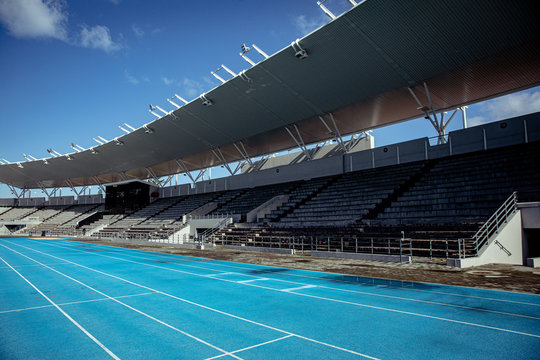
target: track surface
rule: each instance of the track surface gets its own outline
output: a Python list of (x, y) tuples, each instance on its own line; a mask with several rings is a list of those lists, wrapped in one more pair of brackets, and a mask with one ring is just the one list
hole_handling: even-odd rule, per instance
[(59, 240), (0, 239), (0, 359), (18, 359), (158, 358), (205, 359), (337, 359), (360, 358), (396, 359), (444, 358), (453, 359), (534, 359), (540, 352), (540, 296), (536, 295), (431, 284), (395, 281), (227, 262)]

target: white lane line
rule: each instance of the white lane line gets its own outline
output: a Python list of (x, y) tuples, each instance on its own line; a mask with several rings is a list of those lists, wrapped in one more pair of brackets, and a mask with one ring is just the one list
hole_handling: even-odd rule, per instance
[(42, 292), (31, 282), (20, 273), (8, 263), (0, 256), (0, 259), (16, 273), (33, 288), (49, 302), (86, 335), (106, 352), (111, 357), (117, 360), (121, 360), (114, 353), (105, 346), (76, 321), (63, 310), (55, 303)]
[[(10, 244), (25, 248), (32, 251), (43, 254), (50, 257), (58, 259), (103, 275), (114, 278), (139, 287), (146, 289), (150, 291), (154, 291), (165, 296), (202, 308), (249, 323), (280, 332), (288, 335), (292, 335), (299, 338), (326, 346), (366, 358), (376, 360), (380, 360), (374, 357), (351, 350), (300, 335), (252, 320), (223, 311), (201, 304), (149, 287), (120, 277), (115, 275), (109, 274), (68, 260), (37, 250), (21, 245), (20, 245), (9, 242)], [(234, 281), (219, 279), (216, 280), (228, 281), (234, 283)], [(102, 255), (97, 253), (90, 253), (96, 255)]]
[[(318, 285), (321, 288), (339, 291), (387, 298), (406, 301), (423, 303), (441, 306), (466, 309), (467, 310), (471, 310), (497, 314), (507, 316), (527, 318), (535, 320), (540, 320), (540, 318), (535, 316), (504, 312), (500, 311), (460, 305), (443, 303), (433, 301), (408, 298), (375, 293), (329, 287), (328, 286)], [(188, 271), (176, 269), (125, 259), (103, 254), (93, 253), (93, 254), (118, 260), (166, 270), (201, 277), (209, 277), (216, 280), (239, 283), (245, 285), (280, 291), (280, 290), (262, 286), (258, 286), (244, 281), (235, 281), (222, 278), (194, 273)], [(307, 285), (308, 284), (286, 280), (276, 279), (269, 279), (302, 286)], [(75, 251), (80, 251), (82, 250), (74, 249), (69, 247), (49, 244), (45, 244), (47, 245), (64, 249), (69, 249)], [(214, 270), (202, 267), (186, 265), (179, 265), (209, 270)], [(148, 260), (152, 260), (147, 258), (127, 255), (128, 256)], [(238, 274), (246, 276), (257, 276), (255, 275), (243, 274), (237, 273)]]
[(225, 275), (234, 275), (232, 274), (242, 275), (242, 274), (231, 272), (221, 272), (223, 273), (210, 274), (204, 275), (207, 277), (215, 277)]
[(310, 288), (314, 288), (318, 286), (315, 285), (303, 285), (305, 286), (295, 287), (296, 288), (281, 289), (281, 291), (286, 292), (293, 292), (298, 290)]
[[(371, 296), (381, 297), (413, 302), (423, 303), (441, 306), (459, 308), (470, 310), (492, 313), (508, 316), (527, 318), (536, 320), (540, 320), (540, 317), (529, 315), (499, 311), (495, 310), (441, 302), (417, 299), (398, 296), (390, 295), (354, 290), (338, 288), (322, 285), (316, 285), (321, 288), (328, 289), (344, 292), (360, 294)], [(174, 264), (180, 266), (208, 270), (215, 270), (217, 269), (199, 266), (183, 264)], [(448, 293), (440, 293), (443, 294), (482, 299), (483, 300), (498, 300), (489, 298), (474, 296), (460, 295)], [(298, 285), (307, 285), (304, 283), (275, 278), (270, 278), (273, 280)], [(282, 275), (303, 277), (320, 281), (323, 280), (317, 277), (291, 274), (279, 274)], [(532, 303), (500, 300), (502, 302), (516, 303), (526, 305), (540, 306), (540, 304), (536, 304)], [(129, 257), (147, 260), (151, 260), (151, 259), (139, 256), (124, 254)], [(402, 288), (383, 285), (376, 285), (374, 286), (398, 289), (404, 290)], [(245, 268), (234, 266), (215, 264), (221, 266), (232, 267), (240, 269), (249, 270)], [(437, 292), (428, 291), (413, 289), (408, 290), (414, 290), (418, 292), (437, 293)], [(235, 273), (245, 276), (255, 277), (259, 275), (244, 274), (240, 273)], [(180, 271), (169, 268), (157, 266), (156, 267), (173, 271)], [(198, 276), (209, 276), (186, 272), (186, 273)], [(352, 284), (351, 282), (335, 280), (343, 283)], [(236, 281), (239, 283), (248, 283), (251, 281), (247, 281)], [(73, 249), (70, 247), (60, 246), (56, 246), (67, 249)], [(155, 266), (150, 264), (144, 264), (148, 266)], [(125, 259), (120, 259), (124, 261), (130, 261)], [(226, 281), (225, 279), (219, 279)], [(339, 275), (343, 274), (335, 274)]]
[[(257, 279), (253, 279), (247, 280), (237, 281), (237, 283), (244, 284), (253, 282), (258, 281), (262, 281), (271, 280), (267, 278), (255, 278)], [(250, 275), (245, 275), (248, 276)]]
[[(29, 267), (37, 267), (41, 265), (32, 264), (34, 265), (13, 265), (13, 268), (19, 269)], [(50, 266), (55, 266), (67, 264), (65, 262), (64, 263), (46, 264)], [(5, 266), (1, 266), (0, 269), (10, 269), (9, 267)]]
[[(396, 286), (379, 284), (371, 284), (367, 282), (361, 282), (360, 284), (367, 284), (382, 288), (386, 288), (434, 294), (486, 300), (499, 302), (512, 303), (540, 307), (540, 303), (533, 303), (521, 301), (480, 296), (451, 293), (441, 291), (427, 290), (413, 288), (414, 284), (400, 287)], [(208, 260), (213, 265), (230, 268), (246, 270), (252, 270), (252, 268), (248, 267), (226, 264), (220, 264), (221, 260), (217, 260), (202, 258), (200, 259)], [(281, 273), (282, 276), (299, 277), (324, 281), (324, 279), (314, 276), (290, 273)], [(348, 284), (359, 284), (352, 281), (334, 279), (333, 281)], [(211, 268), (207, 268), (184, 264), (176, 264), (178, 265), (211, 270), (216, 270)], [(133, 255), (126, 254), (127, 251), (121, 254), (123, 255), (143, 259), (152, 260), (150, 259)], [(336, 275), (346, 277), (346, 276), (355, 277), (355, 275), (351, 275), (334, 273), (329, 272), (328, 274)], [(120, 248), (138, 253), (145, 251), (118, 247)], [(352, 291), (350, 290), (328, 287), (327, 288), (343, 291)], [(398, 280), (379, 278), (378, 279), (383, 280), (397, 282)], [(88, 244), (86, 243), (74, 240), (67, 240), (70, 242)], [(157, 252), (152, 252), (152, 254), (164, 256), (165, 254)], [(189, 260), (184, 260), (184, 262), (199, 262), (201, 261)], [(377, 296), (386, 296), (384, 295), (370, 293), (365, 293)], [(303, 269), (296, 269), (292, 268), (291, 270), (306, 271), (310, 271)], [(437, 303), (446, 306), (454, 306), (451, 304)], [(456, 286), (464, 288), (471, 289), (471, 287), (463, 286)], [(421, 301), (423, 300), (411, 299), (407, 299), (411, 301)], [(472, 309), (481, 311), (484, 309), (476, 308), (470, 308)], [(512, 315), (512, 313), (507, 313), (501, 312), (501, 314), (507, 314)], [(274, 279), (280, 281), (288, 281), (286, 280)], [(276, 268), (271, 266), (266, 266), (269, 268)], [(99, 247), (99, 245), (91, 244), (94, 246)], [(64, 248), (72, 249), (72, 247), (66, 247)], [(252, 275), (244, 274), (247, 276), (254, 276)], [(183, 255), (175, 255), (184, 257)], [(434, 284), (438, 285), (442, 284)]]
[[(237, 350), (230, 352), (233, 353), (237, 353), (255, 348), (262, 346), (279, 341), (280, 341), (287, 338), (293, 337), (295, 335), (287, 335), (282, 337), (268, 341), (251, 346)], [(205, 359), (206, 360), (211, 360), (215, 359), (220, 358), (227, 355), (222, 354), (217, 356)]]
[(142, 315), (163, 325), (184, 335), (188, 337), (212, 348), (219, 351), (225, 355), (231, 356), (239, 360), (243, 359), (226, 351), (208, 342), (175, 327), (144, 312), (135, 308), (112, 297), (74, 278), (55, 269), (43, 264), (36, 260), (28, 256), (10, 248), (4, 245), (0, 244), (2, 246), (24, 257), (41, 265), (46, 268), (59, 274), (101, 295)]
[[(51, 305), (42, 305), (44, 306), (39, 306), (24, 308), (0, 311), (0, 314), (11, 313), (38, 309), (54, 307)], [(73, 305), (87, 303), (102, 301), (109, 300), (108, 298), (101, 298), (97, 299), (78, 301), (61, 303), (57, 304), (60, 306)], [(132, 295), (128, 295), (113, 297), (116, 299), (134, 297), (143, 296), (153, 294), (156, 292), (146, 292), (144, 293), (136, 294)]]
[[(372, 285), (377, 287), (419, 292), (425, 293), (436, 294), (466, 298), (479, 299), (499, 302), (512, 303), (540, 307), (540, 303), (533, 303), (521, 301), (480, 296), (451, 293), (439, 291), (417, 289), (407, 286), (397, 286), (378, 284), (371, 284), (365, 282), (360, 284)], [(202, 258), (197, 258), (209, 261), (213, 265), (230, 268), (246, 270), (253, 270), (249, 267), (227, 264), (220, 264), (225, 261)], [(109, 247), (119, 248), (125, 250), (121, 255), (150, 260), (152, 259), (127, 254), (127, 252), (146, 253), (144, 250), (131, 249), (111, 244)], [(287, 274), (283, 273), (279, 275), (285, 276), (298, 277), (318, 280), (320, 281), (325, 280), (318, 277), (291, 273)], [(74, 240), (75, 239), (63, 239), (63, 242), (76, 243), (89, 245), (88, 243)], [(348, 284), (358, 284), (354, 282), (334, 279), (333, 281)], [(154, 251), (151, 251), (154, 255), (166, 258), (166, 254)], [(177, 264), (179, 265), (210, 270), (216, 270), (209, 268), (205, 268), (184, 264)], [(356, 277), (354, 275), (340, 274), (327, 272), (332, 275)], [(380, 280), (398, 282), (398, 280), (378, 278)], [(185, 259), (184, 262), (200, 262), (200, 260), (193, 260)], [(343, 291), (352, 291), (350, 290), (328, 287), (327, 288)], [(432, 302), (435, 304), (440, 304), (446, 306), (455, 306), (451, 304), (440, 303)], [(92, 244), (89, 246), (100, 247), (107, 247), (104, 245), (100, 245)], [(479, 308), (469, 308), (480, 311), (490, 311)], [(464, 286), (455, 286), (468, 289), (473, 289), (475, 288)], [(386, 296), (372, 293), (365, 293), (377, 296)], [(292, 269), (290, 270), (309, 271), (304, 269)], [(410, 301), (423, 301), (415, 299), (407, 299)], [(57, 240), (55, 246), (64, 247), (59, 245)], [(512, 315), (512, 313), (508, 313), (500, 312), (504, 314)], [(277, 268), (272, 266), (265, 266), (269, 268)], [(63, 248), (73, 249), (71, 246), (67, 247)], [(175, 255), (178, 256), (187, 257), (182, 255)], [(275, 279), (281, 281), (288, 281), (284, 280)], [(514, 314), (518, 316), (519, 314)]]

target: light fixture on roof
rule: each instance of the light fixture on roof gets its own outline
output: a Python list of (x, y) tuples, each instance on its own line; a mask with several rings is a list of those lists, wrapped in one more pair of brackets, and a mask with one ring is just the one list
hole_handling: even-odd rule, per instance
[(291, 46), (295, 53), (295, 57), (300, 59), (304, 59), (308, 57), (308, 54), (306, 49), (302, 48), (299, 41), (301, 40), (297, 39), (291, 43)]
[(47, 152), (53, 157), (58, 157), (63, 155), (61, 154), (60, 153), (56, 151), (51, 148), (50, 148), (46, 150), (48, 151)]
[(72, 142), (71, 145), (72, 148), (77, 152), (85, 151), (86, 149), (83, 148), (83, 147), (76, 144)]
[(211, 74), (223, 83), (227, 82), (220, 76), (216, 73), (220, 70), (223, 69), (229, 73), (232, 77), (236, 77), (238, 75), (224, 65), (223, 64), (216, 70), (211, 72)]
[(27, 154), (23, 154), (23, 157), (29, 161), (34, 161), (38, 160), (38, 159), (32, 156)]
[(100, 136), (98, 136), (92, 139), (94, 140), (101, 145), (103, 145), (108, 142), (107, 140)]
[(94, 154), (94, 155), (100, 153), (93, 147), (91, 148), (90, 149), (91, 153)]
[(144, 127), (143, 128), (145, 129), (145, 133), (147, 134), (151, 134), (153, 133), (153, 129), (149, 128), (146, 124), (142, 126)]
[(213, 105), (213, 102), (207, 98), (206, 99), (206, 94), (202, 94), (200, 95), (200, 99), (201, 99), (204, 106), (209, 106)]
[(324, 1), (317, 1), (317, 3), (325, 13), (326, 15), (330, 17), (330, 19), (334, 20), (336, 17), (330, 10), (323, 5), (323, 3), (327, 0), (322, 0)]
[(69, 154), (66, 154), (65, 156), (68, 161), (69, 161), (73, 160), (73, 156), (72, 158)]
[(160, 118), (163, 116), (158, 114), (153, 110), (157, 110), (156, 109), (162, 112), (166, 115), (170, 114), (158, 106), (154, 106), (151, 104), (149, 105), (150, 111), (149, 109), (150, 113), (151, 113), (158, 118)]
[(182, 107), (176, 103), (171, 100), (174, 98), (176, 98), (180, 100), (185, 104), (188, 104), (188, 101), (176, 94), (171, 98), (166, 100), (173, 105), (178, 108)]
[(19, 162), (17, 162), (17, 166), (20, 168), (23, 168), (23, 165)]
[(128, 134), (132, 131), (133, 131), (137, 130), (128, 124), (126, 123), (123, 124), (118, 126), (120, 129)]
[(256, 63), (246, 56), (246, 53), (254, 49), (265, 59), (269, 58), (269, 56), (257, 46), (254, 44), (252, 44), (252, 47), (253, 48), (248, 47), (244, 44), (241, 45), (242, 51), (239, 55), (250, 64), (255, 67)]
[(119, 138), (115, 138), (113, 141), (116, 143), (114, 144), (118, 146), (122, 146), (125, 144), (121, 141), (117, 139)]
[(49, 163), (47, 159), (43, 159), (43, 163), (46, 165), (50, 164)]

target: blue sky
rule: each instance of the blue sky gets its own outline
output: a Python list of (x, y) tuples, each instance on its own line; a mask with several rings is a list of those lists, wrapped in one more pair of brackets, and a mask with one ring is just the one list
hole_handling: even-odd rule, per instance
[[(165, 101), (176, 92), (189, 100), (216, 86), (218, 82), (209, 72), (224, 64), (237, 73), (249, 66), (238, 54), (242, 43), (256, 44), (271, 55), (329, 20), (313, 0), (275, 1), (249, 0), (209, 1), (121, 0), (64, 1), (58, 0), (0, 0), (0, 126), (0, 157), (12, 161), (24, 161), (23, 152), (39, 158), (48, 156), (46, 149), (51, 148), (61, 153), (73, 152), (69, 144), (73, 142), (86, 148), (95, 144), (92, 138), (98, 136), (110, 139), (124, 134), (117, 126), (125, 123), (137, 127), (154, 119), (148, 111), (148, 104), (152, 103), (169, 110), (173, 107)], [(470, 125), (540, 110), (540, 89), (534, 89), (469, 107)], [(375, 131), (376, 146), (436, 134), (424, 118)], [(351, 8), (347, 0), (329, 0), (324, 4), (337, 15)], [(12, 197), (6, 186), (0, 185), (0, 197)], [(454, 121), (448, 130), (460, 128), (462, 123)], [(41, 196), (41, 190), (32, 194)]]

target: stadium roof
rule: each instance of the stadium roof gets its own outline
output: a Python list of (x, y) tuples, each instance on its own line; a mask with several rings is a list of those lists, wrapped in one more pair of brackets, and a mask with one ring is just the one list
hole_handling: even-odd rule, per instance
[[(87, 150), (45, 159), (0, 165), (0, 182), (21, 188), (39, 188), (94, 185), (132, 179), (143, 179), (205, 168), (242, 159), (245, 155), (254, 157), (296, 147), (297, 143), (286, 128), (299, 140), (296, 124), (302, 141), (307, 144), (330, 139), (334, 137), (318, 117), (332, 112), (340, 134), (347, 135), (422, 116), (422, 112), (409, 92), (409, 86), (422, 101), (427, 103), (423, 83), (427, 82), (436, 112), (443, 111), (540, 84), (540, 29), (534, 1), (508, 1), (504, 0), (460, 1), (388, 1), (367, 0), (300, 40), (298, 44), (288, 46), (210, 91), (157, 120), (116, 139)], [(300, 46), (309, 56), (303, 60), (295, 56)], [(209, 100), (213, 105), (205, 106), (203, 100)]]

